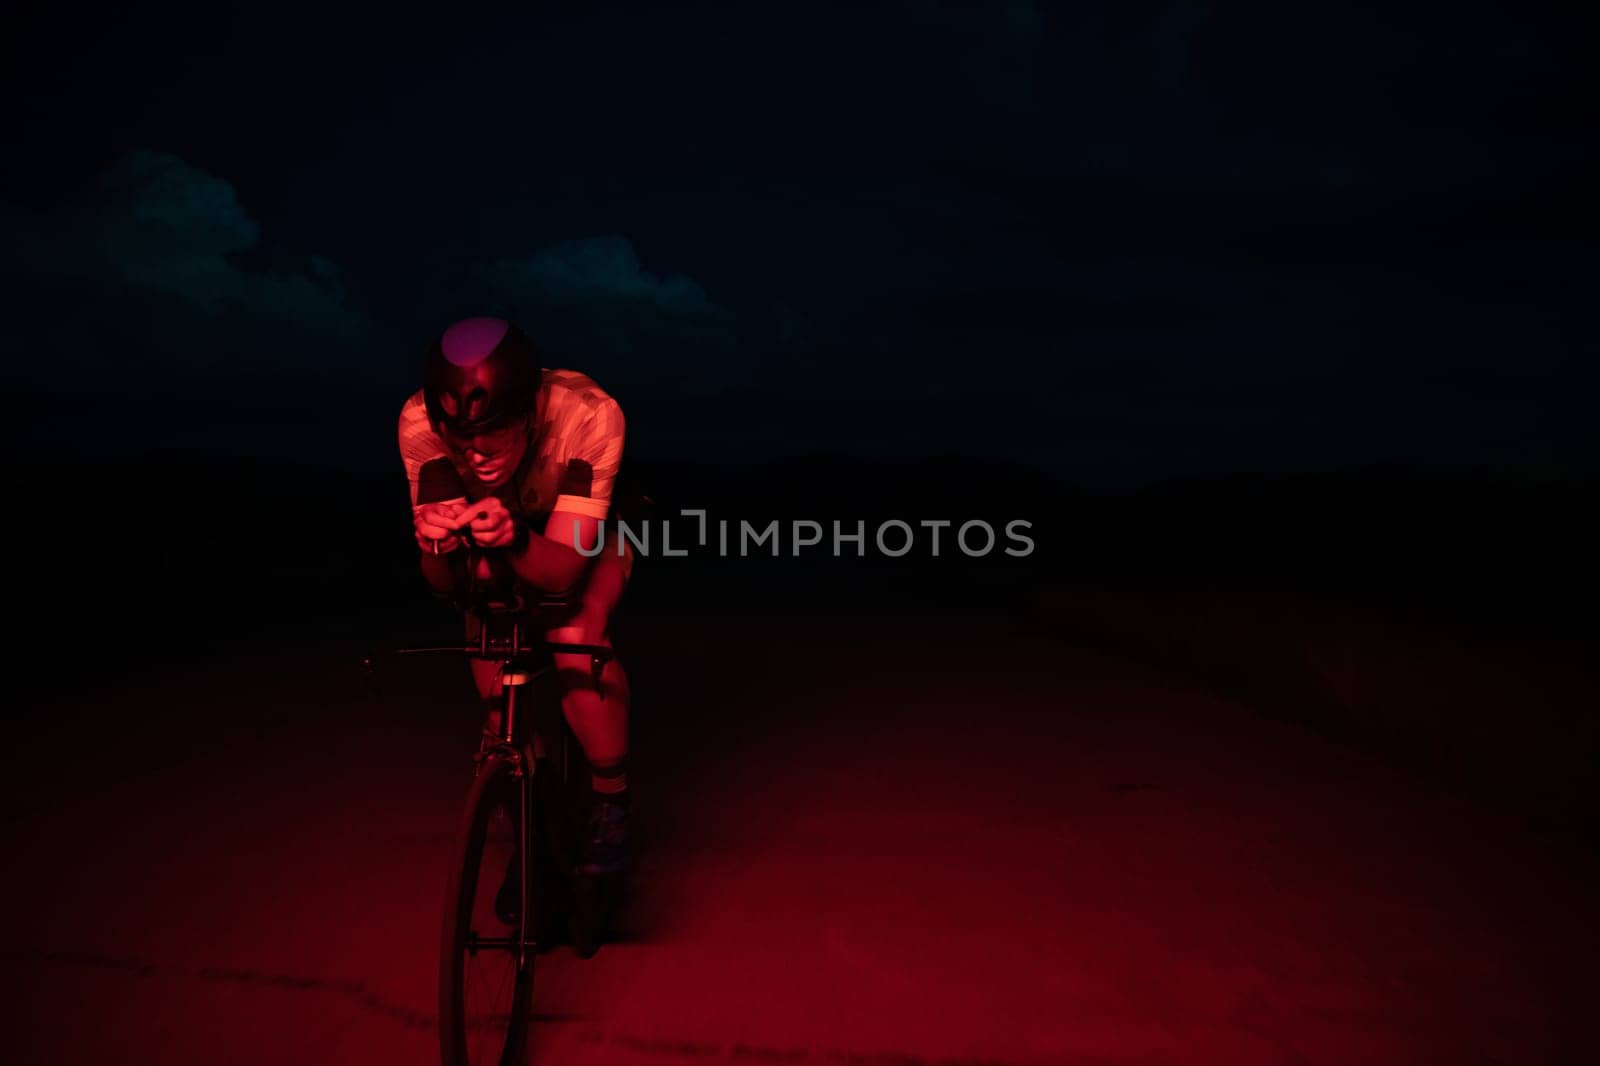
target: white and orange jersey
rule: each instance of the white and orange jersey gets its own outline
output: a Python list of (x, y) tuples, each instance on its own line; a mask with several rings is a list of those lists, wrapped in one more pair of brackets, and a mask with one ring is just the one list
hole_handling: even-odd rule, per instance
[(477, 480), (464, 456), (452, 450), (430, 424), (421, 389), (403, 405), (399, 422), (399, 444), (414, 506), (417, 502), (421, 467), (440, 456), (451, 460), (473, 500), (495, 494), (511, 511), (538, 529), (551, 512), (560, 511), (603, 519), (609, 511), (614, 481), (619, 470), (624, 446), (625, 424), (620, 405), (587, 376), (573, 370), (544, 368), (534, 415), (528, 420), (529, 448), (514, 478), (492, 493)]

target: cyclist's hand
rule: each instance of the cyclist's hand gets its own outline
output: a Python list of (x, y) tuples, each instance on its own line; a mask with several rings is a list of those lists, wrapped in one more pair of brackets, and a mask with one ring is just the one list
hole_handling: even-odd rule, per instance
[(498, 498), (490, 496), (466, 505), (459, 516), (452, 521), (452, 528), (456, 530), (469, 528), (474, 543), (483, 548), (499, 548), (509, 546), (515, 538), (515, 522), (512, 515)]
[(467, 505), (463, 496), (459, 499), (419, 505), (414, 508), (414, 524), (418, 546), (425, 552), (445, 553), (454, 551), (461, 546), (462, 538), (456, 534), (457, 522)]

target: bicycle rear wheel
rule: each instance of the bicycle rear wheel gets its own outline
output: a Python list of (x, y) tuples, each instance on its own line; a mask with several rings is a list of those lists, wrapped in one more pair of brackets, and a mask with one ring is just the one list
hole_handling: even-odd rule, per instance
[(523, 882), (519, 922), (509, 927), (496, 916), (494, 900), (503, 878), (519, 854), (520, 819), (512, 816), (524, 799), (516, 761), (504, 755), (492, 755), (484, 761), (470, 791), (457, 839), (456, 854), (447, 891), (441, 947), (439, 1033), (444, 1066), (523, 1066), (530, 1020), (534, 954), (524, 930), (530, 919), (532, 900)]

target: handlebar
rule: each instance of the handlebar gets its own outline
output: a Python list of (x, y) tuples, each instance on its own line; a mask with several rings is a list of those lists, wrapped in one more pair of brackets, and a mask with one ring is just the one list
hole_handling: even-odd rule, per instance
[[(462, 610), (477, 615), (482, 623), (479, 643), (392, 649), (391, 654), (406, 655), (445, 653), (464, 654), (471, 658), (508, 661), (531, 654), (577, 654), (589, 656), (592, 676), (598, 688), (606, 664), (616, 656), (615, 650), (609, 646), (539, 640), (530, 642), (523, 639), (524, 628), (542, 612), (560, 614), (576, 606), (575, 601), (546, 593), (536, 600), (525, 599), (519, 588), (489, 590), (480, 586), (477, 575), (479, 559), (488, 551), (474, 543), (469, 529), (459, 531), (467, 549), (467, 583), (463, 596), (451, 597)], [(510, 622), (509, 636), (490, 638), (491, 621)], [(376, 656), (369, 654), (362, 658), (363, 668), (370, 677), (374, 670)], [(432, 546), (438, 555), (438, 540)]]
[(487, 649), (473, 644), (393, 649), (392, 653), (398, 655), (438, 653), (450, 653), (465, 654), (472, 658), (505, 659), (545, 651), (555, 654), (585, 654), (608, 661), (615, 656), (615, 650), (609, 646), (542, 641), (531, 644), (520, 644), (514, 651), (505, 641), (491, 641)]
[[(603, 645), (537, 640), (529, 642), (521, 639), (521, 626), (513, 625), (510, 638), (489, 638), (487, 626), (479, 643), (391, 649), (393, 655), (446, 654), (462, 654), (475, 659), (510, 661), (525, 655), (542, 654), (570, 654), (587, 655), (590, 660), (590, 672), (598, 689), (606, 664), (617, 656), (614, 648)], [(370, 654), (362, 657), (362, 667), (369, 677), (374, 673), (376, 656)]]

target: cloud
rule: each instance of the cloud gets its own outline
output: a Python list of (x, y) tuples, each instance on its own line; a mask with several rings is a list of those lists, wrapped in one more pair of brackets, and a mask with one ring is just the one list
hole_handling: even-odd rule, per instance
[(511, 301), (530, 318), (530, 326), (572, 335), (586, 346), (616, 353), (631, 353), (652, 340), (669, 339), (721, 346), (733, 342), (735, 315), (710, 301), (701, 285), (681, 273), (657, 276), (645, 271), (631, 243), (619, 235), (564, 241), (547, 246), (524, 258), (502, 260), (476, 267), (474, 274), (498, 295)]
[(658, 377), (665, 368), (681, 381), (699, 376), (708, 384), (726, 384), (735, 371), (739, 324), (734, 312), (713, 302), (700, 284), (682, 273), (657, 274), (646, 270), (631, 242), (617, 234), (552, 243), (526, 256), (479, 264), (470, 270), (472, 281), (559, 357), (588, 366), (596, 362), (608, 372), (637, 380)]
[[(278, 251), (261, 249), (261, 228), (243, 209), (233, 185), (172, 155), (141, 150), (118, 159), (80, 201), (59, 209), (0, 217), (0, 264), (16, 306), (0, 329), (0, 347), (10, 370), (39, 401), (25, 406), (12, 426), (23, 446), (57, 461), (66, 454), (103, 457), (171, 447), (327, 462), (360, 452), (362, 431), (377, 441), (378, 431), (357, 425), (372, 378), (372, 326), (367, 316), (348, 307), (337, 266), (326, 259), (308, 256), (268, 270), (250, 264)], [(387, 398), (382, 422), (393, 422)]]
[[(259, 246), (260, 226), (242, 209), (233, 185), (171, 154), (137, 150), (119, 159), (101, 178), (89, 200), (60, 211), (0, 219), (8, 238), (4, 267), (43, 295), (51, 312), (73, 320), (44, 323), (49, 335), (84, 337), (109, 329), (133, 331), (129, 340), (176, 368), (214, 356), (218, 335), (230, 338), (226, 350), (235, 358), (263, 357), (281, 361), (287, 353), (333, 352), (366, 345), (371, 330), (367, 317), (347, 307), (336, 265), (314, 256), (301, 270), (250, 270), (235, 260)], [(63, 359), (94, 357), (84, 351), (62, 351)], [(85, 318), (103, 328), (85, 328)]]

